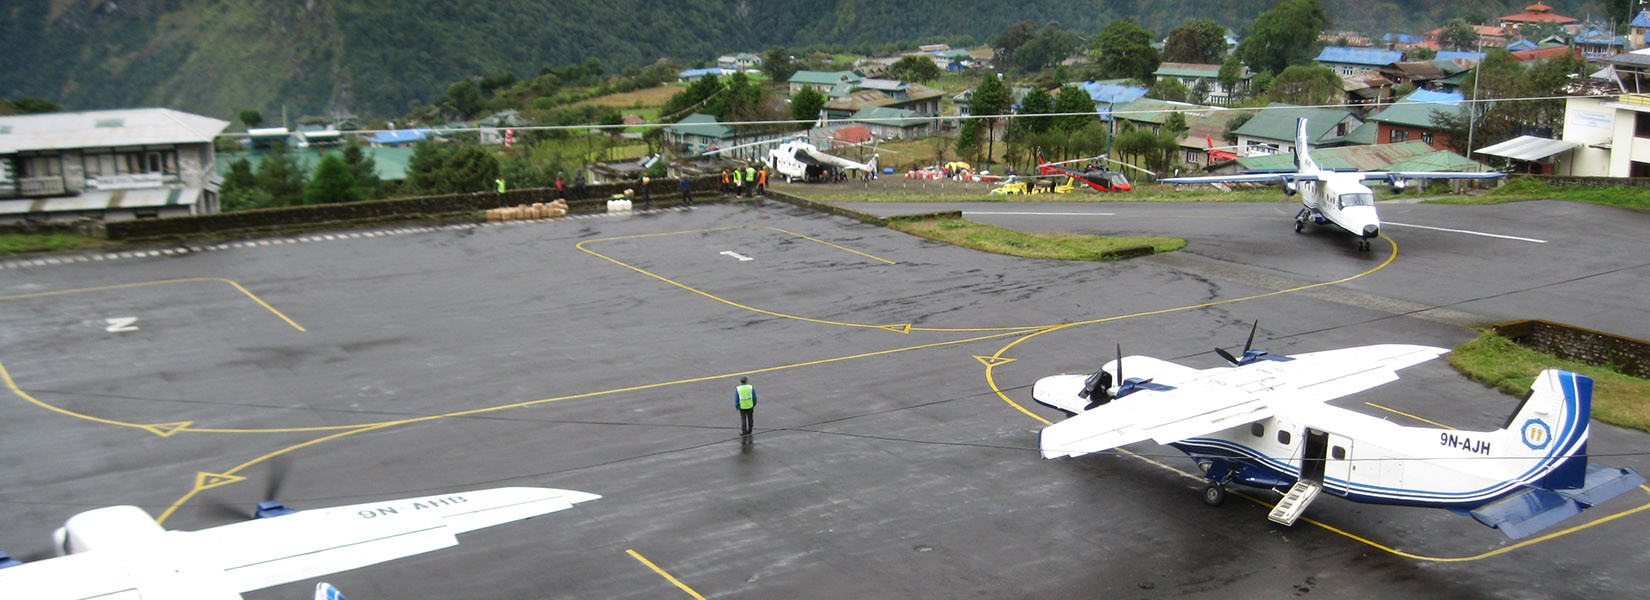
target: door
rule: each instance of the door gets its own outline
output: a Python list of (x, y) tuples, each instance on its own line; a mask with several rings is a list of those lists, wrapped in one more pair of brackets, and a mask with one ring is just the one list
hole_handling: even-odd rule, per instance
[[(1355, 469), (1353, 457), (1353, 440), (1344, 436), (1331, 433), (1327, 435), (1327, 460), (1324, 464), (1326, 480), (1335, 480), (1340, 482), (1349, 483), (1353, 481), (1355, 476), (1362, 475)], [(1325, 486), (1332, 492), (1344, 496), (1348, 492), (1347, 485), (1341, 484)]]

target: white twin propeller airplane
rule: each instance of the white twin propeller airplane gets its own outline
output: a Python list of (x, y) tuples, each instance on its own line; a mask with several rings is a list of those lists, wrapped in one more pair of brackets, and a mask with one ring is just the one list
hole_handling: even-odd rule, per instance
[(1235, 175), (1163, 178), (1160, 182), (1173, 184), (1234, 183), (1279, 183), (1287, 197), (1299, 194), (1303, 207), (1295, 217), (1295, 232), (1300, 232), (1308, 221), (1320, 225), (1331, 224), (1357, 236), (1359, 251), (1369, 251), (1371, 240), (1380, 235), (1380, 222), (1375, 206), (1374, 192), (1362, 182), (1369, 180), (1386, 180), (1394, 192), (1402, 192), (1409, 180), (1426, 179), (1494, 179), (1504, 177), (1503, 173), (1350, 171), (1324, 170), (1310, 157), (1307, 129), (1307, 118), (1297, 119), (1295, 158), (1297, 170), (1293, 172), (1247, 173)]
[[(272, 518), (255, 519), (191, 532), (165, 530), (138, 506), (115, 506), (88, 511), (72, 516), (56, 536), (62, 556), (0, 569), (0, 598), (38, 600), (233, 600), (250, 591), (353, 569), (457, 545), (456, 534), (568, 509), (575, 504), (600, 498), (594, 494), (560, 489), (517, 487), (475, 491), (296, 512)], [(318, 584), (315, 599), (343, 599), (332, 585)]]
[[(1210, 505), (1220, 504), (1229, 482), (1287, 492), (1269, 518), (1290, 526), (1322, 491), (1357, 502), (1446, 508), (1465, 513), (1515, 539), (1522, 539), (1646, 482), (1634, 469), (1589, 464), (1587, 452), (1592, 379), (1562, 370), (1544, 370), (1505, 427), (1491, 432), (1405, 426), (1326, 403), (1398, 379), (1395, 371), (1446, 354), (1446, 349), (1408, 345), (1378, 345), (1285, 356), (1248, 348), (1240, 358), (1221, 352), (1234, 366), (1199, 370), (1144, 356), (1120, 357), (1092, 375), (1057, 375), (1043, 378), (1034, 384), (1033, 399), (1074, 416), (1042, 430), (1040, 444), (1044, 458), (1077, 457), (1149, 439), (1187, 453), (1203, 471), (1207, 484), (1204, 499)], [(1130, 377), (1122, 379), (1124, 362)]]

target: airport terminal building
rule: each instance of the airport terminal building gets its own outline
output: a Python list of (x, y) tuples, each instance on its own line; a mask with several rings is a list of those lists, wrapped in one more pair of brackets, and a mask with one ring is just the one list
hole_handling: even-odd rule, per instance
[(87, 218), (111, 221), (218, 212), (218, 178), (214, 162), (213, 139), (230, 125), (225, 121), (163, 108), (132, 109), (0, 116), (0, 223), (67, 221)]

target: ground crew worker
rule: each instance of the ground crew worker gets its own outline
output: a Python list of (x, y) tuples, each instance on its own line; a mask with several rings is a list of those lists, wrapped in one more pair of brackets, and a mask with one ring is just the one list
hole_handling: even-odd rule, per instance
[(766, 186), (768, 178), (768, 171), (764, 165), (758, 171), (757, 178), (758, 176), (757, 193), (760, 194), (765, 194)]
[(745, 169), (745, 180), (751, 191), (753, 197), (757, 195), (756, 170), (754, 166), (748, 166)]
[(730, 192), (730, 173), (725, 167), (721, 174), (721, 193), (725, 195)]
[(682, 197), (682, 206), (692, 206), (692, 202), (690, 193), (692, 186), (691, 180), (687, 173), (683, 172), (680, 176), (679, 181), (679, 187)]
[(650, 177), (644, 173), (641, 177), (641, 190), (645, 209), (651, 209), (650, 184)]
[(732, 174), (733, 182), (736, 198), (742, 198), (744, 192), (743, 171), (742, 169), (734, 168)]
[(740, 414), (742, 435), (751, 435), (754, 423), (754, 408), (757, 402), (757, 397), (753, 386), (749, 385), (747, 377), (741, 377), (740, 385), (736, 386), (735, 393), (736, 406)]
[(498, 199), (502, 201), (506, 193), (506, 181), (502, 178), (496, 178), (495, 182)]

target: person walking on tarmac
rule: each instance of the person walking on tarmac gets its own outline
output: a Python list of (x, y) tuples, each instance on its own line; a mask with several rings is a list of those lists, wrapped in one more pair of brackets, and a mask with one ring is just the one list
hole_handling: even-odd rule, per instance
[(747, 436), (751, 435), (754, 423), (754, 408), (757, 402), (756, 393), (746, 377), (740, 377), (740, 385), (736, 386), (735, 393), (736, 406), (740, 414), (742, 435)]
[(650, 177), (644, 173), (640, 179), (640, 186), (644, 203), (644, 209), (651, 210), (652, 208), (650, 192)]
[(730, 192), (730, 184), (731, 180), (729, 171), (724, 167), (721, 174), (721, 192), (724, 196)]
[(732, 175), (736, 198), (742, 198), (744, 193), (743, 169), (735, 167), (733, 171)]
[(691, 194), (692, 182), (688, 174), (684, 172), (680, 175), (679, 182), (679, 187), (682, 197), (682, 206), (692, 206)]
[(757, 171), (757, 193), (760, 195), (765, 195), (767, 180), (768, 182), (768, 171), (764, 165)]

